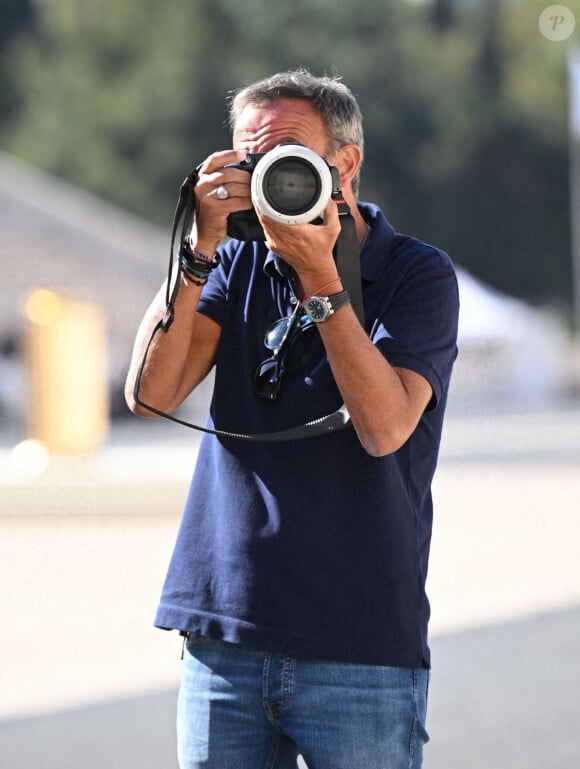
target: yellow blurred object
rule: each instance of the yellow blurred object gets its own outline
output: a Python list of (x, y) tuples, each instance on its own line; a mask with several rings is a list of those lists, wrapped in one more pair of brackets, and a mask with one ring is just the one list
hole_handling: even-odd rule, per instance
[(30, 295), (24, 308), (29, 322), (27, 351), (30, 383), (29, 424), (29, 435), (43, 443), (49, 451), (72, 453), (87, 453), (97, 448), (104, 440), (108, 431), (109, 412), (106, 351), (106, 333), (103, 315), (97, 306), (68, 300), (50, 291), (39, 289)]
[(62, 297), (52, 291), (44, 289), (38, 289), (31, 294), (26, 301), (25, 306), (25, 316), (33, 323), (43, 326), (48, 325), (58, 319), (63, 310), (64, 304)]

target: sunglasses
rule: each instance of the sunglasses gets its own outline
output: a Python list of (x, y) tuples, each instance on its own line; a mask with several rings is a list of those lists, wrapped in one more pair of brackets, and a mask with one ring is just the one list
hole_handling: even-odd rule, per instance
[(301, 306), (298, 302), (296, 307), (290, 316), (284, 317), (277, 320), (266, 333), (264, 339), (264, 344), (273, 354), (259, 364), (254, 375), (255, 391), (258, 396), (270, 400), (275, 400), (278, 394), (280, 386), (286, 367), (286, 363), (289, 345), (294, 331), (301, 327), (302, 321), (300, 314)]

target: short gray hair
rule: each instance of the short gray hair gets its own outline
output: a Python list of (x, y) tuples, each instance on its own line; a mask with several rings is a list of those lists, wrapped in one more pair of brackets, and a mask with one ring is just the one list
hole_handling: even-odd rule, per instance
[[(347, 144), (356, 144), (364, 153), (364, 138), (361, 111), (354, 95), (339, 77), (315, 76), (303, 68), (276, 74), (246, 86), (233, 93), (229, 100), (229, 123), (233, 131), (242, 111), (248, 106), (263, 106), (279, 100), (296, 98), (310, 102), (317, 110), (323, 122), (327, 128), (332, 152)], [(353, 181), (353, 192), (358, 193), (359, 174)]]

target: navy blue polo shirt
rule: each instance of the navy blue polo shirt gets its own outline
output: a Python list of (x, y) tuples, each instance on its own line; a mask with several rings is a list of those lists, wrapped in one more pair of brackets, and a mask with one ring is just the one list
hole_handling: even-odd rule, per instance
[[(155, 621), (158, 627), (192, 631), (249, 647), (346, 662), (411, 667), (430, 664), (427, 634), (429, 607), (425, 587), (432, 523), (431, 481), (435, 470), (449, 381), (456, 352), (458, 293), (454, 269), (446, 253), (394, 231), (377, 206), (360, 203), (361, 213), (374, 228), (360, 258), (367, 333), (392, 365), (412, 369), (428, 379), (434, 395), (411, 438), (397, 451), (379, 459), (365, 453), (352, 428), (318, 437), (280, 443), (255, 443), (204, 435)], [(253, 378), (257, 365), (272, 353), (264, 346), (264, 334), (274, 321), (291, 313), (293, 294), (286, 265), (262, 244), (231, 241), (222, 250), (222, 261), (203, 291), (198, 309), (222, 326), (208, 426), (238, 433), (270, 432), (296, 426), (332, 412), (342, 404), (316, 325), (306, 323), (295, 335), (288, 351), (287, 368), (275, 402), (256, 397)]]

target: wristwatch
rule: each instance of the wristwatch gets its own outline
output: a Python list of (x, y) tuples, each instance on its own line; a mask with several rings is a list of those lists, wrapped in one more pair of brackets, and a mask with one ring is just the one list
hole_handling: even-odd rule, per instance
[(320, 323), (325, 321), (335, 312), (342, 307), (350, 303), (350, 297), (347, 290), (343, 290), (327, 297), (321, 296), (312, 296), (305, 300), (303, 307), (305, 314), (315, 323)]

